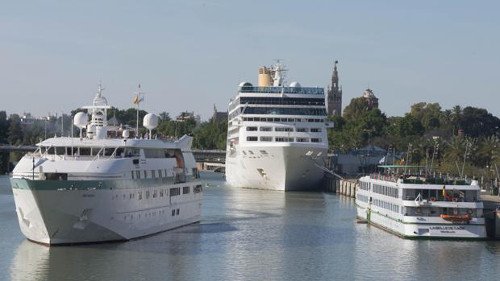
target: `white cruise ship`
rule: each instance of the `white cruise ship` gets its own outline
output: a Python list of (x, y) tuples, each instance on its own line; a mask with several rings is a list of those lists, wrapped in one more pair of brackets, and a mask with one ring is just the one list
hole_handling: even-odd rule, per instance
[(270, 68), (264, 67), (259, 68), (259, 77), (258, 86), (254, 86), (248, 82), (243, 82), (239, 85), (238, 94), (229, 102), (228, 132), (226, 158), (226, 179), (229, 185), (236, 187), (241, 187), (278, 190), (310, 190), (319, 188), (323, 178), (323, 171), (328, 149), (327, 128), (331, 124), (326, 120), (325, 97), (323, 88), (313, 87), (303, 87), (297, 82), (293, 82), (288, 86), (284, 85), (284, 69), (279, 63)]
[(476, 180), (452, 180), (441, 178), (404, 175), (397, 172), (397, 170), (405, 170), (409, 167), (401, 166), (380, 166), (388, 170), (387, 174), (374, 174), (359, 178), (359, 186), (356, 192), (357, 217), (361, 219), (405, 238), (434, 238), (457, 239), (482, 239), (486, 238), (485, 220), (483, 214), (483, 203), (479, 200), (480, 188)]
[[(152, 234), (199, 221), (201, 216), (202, 188), (195, 166), (195, 160), (190, 150), (192, 139), (186, 136), (175, 142), (171, 142), (150, 138), (129, 138), (129, 132), (125, 130), (121, 138), (108, 138), (107, 111), (110, 107), (99, 89), (92, 105), (84, 107), (92, 117), (88, 123), (88, 113), (80, 112), (75, 115), (74, 124), (81, 128), (79, 137), (56, 137), (42, 141), (35, 152), (26, 154), (19, 162), (13, 171), (11, 182), (21, 232), (30, 240), (44, 244), (65, 244), (125, 240)], [(151, 130), (159, 123), (156, 116), (149, 114), (144, 117), (144, 126)], [(85, 127), (86, 134), (81, 133)]]

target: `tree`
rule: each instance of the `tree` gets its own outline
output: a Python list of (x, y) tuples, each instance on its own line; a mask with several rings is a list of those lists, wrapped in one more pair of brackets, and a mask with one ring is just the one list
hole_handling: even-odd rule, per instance
[(20, 118), (18, 114), (12, 114), (9, 119), (8, 137), (7, 137), (9, 144), (13, 145), (17, 145), (22, 143), (23, 139), (23, 135)]
[(7, 115), (5, 111), (0, 111), (0, 143), (6, 143), (8, 134), (9, 122), (7, 119)]
[(346, 121), (346, 122), (353, 121), (357, 120), (359, 118), (364, 114), (370, 110), (368, 102), (366, 98), (362, 97), (357, 97), (359, 98), (353, 98), (348, 106), (346, 106), (344, 110), (343, 117)]
[(462, 115), (459, 120), (459, 128), (463, 129), (465, 135), (473, 137), (482, 137), (494, 135), (500, 135), (500, 119), (494, 116), (485, 109), (478, 108), (472, 107), (465, 107), (462, 112)]

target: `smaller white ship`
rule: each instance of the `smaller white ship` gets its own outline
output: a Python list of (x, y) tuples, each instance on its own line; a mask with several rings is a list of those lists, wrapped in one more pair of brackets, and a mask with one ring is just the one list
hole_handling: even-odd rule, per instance
[[(435, 238), (458, 239), (486, 239), (485, 221), (483, 215), (483, 203), (479, 200), (480, 188), (476, 180), (438, 178), (413, 175), (402, 172), (411, 169), (407, 166), (379, 166), (387, 172), (383, 174), (373, 174), (359, 178), (359, 186), (356, 192), (357, 217), (369, 223), (406, 238)], [(419, 167), (413, 167), (416, 171)]]
[(186, 136), (177, 141), (165, 141), (151, 137), (151, 130), (157, 126), (158, 120), (155, 115), (147, 114), (144, 119), (144, 126), (150, 130), (148, 138), (130, 138), (126, 129), (121, 137), (110, 138), (108, 133), (107, 112), (110, 107), (100, 88), (91, 106), (84, 107), (91, 116), (89, 123), (87, 113), (80, 112), (75, 115), (74, 123), (80, 130), (80, 137), (55, 137), (42, 141), (35, 152), (26, 154), (19, 162), (13, 171), (11, 182), (19, 224), (22, 232), (29, 240), (49, 245), (126, 240), (152, 234), (199, 221), (201, 216), (202, 190), (191, 149), (192, 138)]

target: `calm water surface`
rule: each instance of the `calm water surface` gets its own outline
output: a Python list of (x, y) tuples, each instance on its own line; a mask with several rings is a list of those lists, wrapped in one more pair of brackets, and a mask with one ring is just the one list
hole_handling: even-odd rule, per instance
[(19, 229), (13, 199), (7, 176), (0, 176), (0, 279), (5, 280), (340, 280), (500, 280), (500, 242), (486, 241), (479, 242), (461, 241), (421, 241), (405, 240), (376, 228), (355, 223), (354, 200), (332, 194), (314, 193), (288, 193), (243, 189), (231, 189), (225, 186), (222, 178), (216, 174), (204, 174), (203, 178), (207, 181), (204, 191), (202, 222), (149, 237), (127, 242), (76, 246), (48, 247), (26, 241)]

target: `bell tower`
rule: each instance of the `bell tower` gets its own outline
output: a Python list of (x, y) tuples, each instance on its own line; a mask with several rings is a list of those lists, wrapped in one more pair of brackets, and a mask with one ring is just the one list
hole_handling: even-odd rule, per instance
[(338, 62), (337, 59), (334, 63), (334, 68), (330, 86), (328, 87), (327, 96), (327, 109), (328, 115), (341, 116), (342, 104), (342, 89), (339, 85), (339, 79), (337, 67)]

